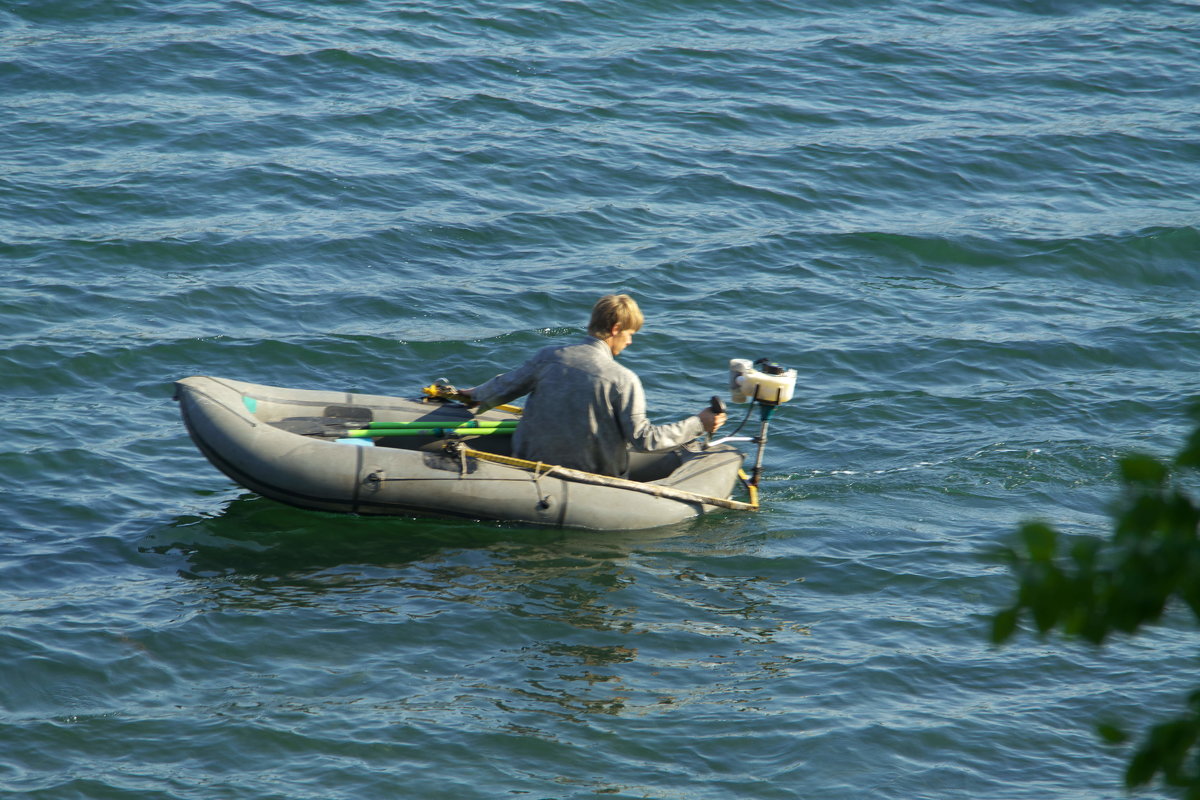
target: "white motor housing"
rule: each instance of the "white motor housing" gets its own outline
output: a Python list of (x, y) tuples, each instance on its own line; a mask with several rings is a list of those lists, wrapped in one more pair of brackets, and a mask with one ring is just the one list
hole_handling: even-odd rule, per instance
[(730, 359), (730, 385), (732, 402), (739, 403), (756, 400), (768, 404), (780, 404), (790, 401), (793, 397), (797, 375), (796, 369), (783, 369), (775, 365), (765, 364), (763, 371), (756, 369), (754, 363), (746, 359)]

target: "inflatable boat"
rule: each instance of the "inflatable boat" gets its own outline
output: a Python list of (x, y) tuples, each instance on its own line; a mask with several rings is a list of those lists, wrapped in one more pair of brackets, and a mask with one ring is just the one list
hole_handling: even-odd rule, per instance
[(753, 489), (748, 503), (730, 498), (742, 472), (743, 453), (728, 444), (708, 445), (701, 440), (663, 453), (632, 453), (629, 476), (617, 478), (512, 458), (509, 450), (512, 427), (519, 423), (519, 409), (504, 406), (476, 416), (466, 406), (437, 397), (407, 398), (273, 387), (217, 377), (195, 376), (176, 381), (176, 399), (191, 439), (212, 464), (238, 484), (263, 496), (301, 508), (366, 515), (434, 516), (510, 522), (539, 526), (611, 530), (643, 529), (678, 523), (718, 509), (752, 510), (758, 507)]

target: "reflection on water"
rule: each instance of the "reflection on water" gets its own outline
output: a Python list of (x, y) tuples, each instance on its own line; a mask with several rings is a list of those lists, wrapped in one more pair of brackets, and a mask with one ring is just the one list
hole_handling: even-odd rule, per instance
[(180, 572), (186, 577), (199, 578), (226, 575), (292, 574), (298, 571), (321, 570), (344, 564), (392, 565), (420, 561), (436, 553), (457, 548), (486, 548), (499, 544), (528, 545), (557, 543), (563, 553), (577, 553), (582, 556), (621, 555), (649, 544), (679, 537), (713, 524), (707, 519), (642, 531), (597, 532), (550, 529), (485, 522), (396, 517), (364, 517), (296, 509), (247, 492), (227, 504), (220, 514), (182, 516), (144, 538), (142, 549), (151, 552), (185, 554), (190, 568)]
[(377, 703), (380, 715), (403, 720), (452, 706), (480, 726), (550, 740), (565, 735), (551, 720), (582, 723), (596, 715), (615, 716), (706, 713), (697, 709), (731, 704), (746, 712), (768, 707), (769, 682), (794, 669), (802, 657), (788, 652), (804, 634), (783, 612), (779, 591), (790, 591), (797, 581), (745, 574), (735, 565), (728, 574), (692, 565), (690, 556), (742, 556), (740, 547), (728, 545), (728, 522), (716, 517), (686, 526), (638, 533), (603, 534), (500, 527), (463, 522), (350, 517), (296, 510), (250, 494), (233, 501), (220, 516), (181, 518), (143, 543), (146, 551), (182, 561), (180, 572), (198, 617), (218, 613), (228, 634), (244, 621), (248, 636), (262, 636), (263, 619), (302, 620), (305, 628), (273, 644), (273, 656), (301, 685), (324, 657), (306, 650), (304, 633), (316, 623), (325, 638), (342, 637), (371, 671), (386, 677), (386, 689), (365, 687), (361, 701)]

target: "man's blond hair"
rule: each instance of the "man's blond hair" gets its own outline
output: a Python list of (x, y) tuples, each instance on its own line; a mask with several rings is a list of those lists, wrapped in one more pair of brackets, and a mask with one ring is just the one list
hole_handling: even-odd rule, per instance
[(627, 294), (607, 295), (599, 299), (593, 308), (588, 328), (588, 333), (601, 339), (611, 335), (614, 326), (619, 326), (621, 330), (635, 332), (641, 328), (644, 323), (644, 317), (636, 301)]

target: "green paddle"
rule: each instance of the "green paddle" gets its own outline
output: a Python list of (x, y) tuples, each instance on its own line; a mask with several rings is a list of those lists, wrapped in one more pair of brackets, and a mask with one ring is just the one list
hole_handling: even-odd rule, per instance
[(453, 421), (416, 420), (397, 422), (374, 421), (367, 424), (364, 428), (373, 430), (388, 429), (419, 429), (424, 428), (465, 429), (500, 429), (515, 428), (518, 423), (518, 420), (481, 420)]
[(360, 429), (351, 429), (344, 432), (344, 436), (352, 438), (376, 438), (406, 436), (442, 437), (453, 434), (462, 435), (490, 435), (494, 434), (511, 435), (515, 432), (516, 426), (490, 427), (479, 427), (467, 425), (458, 426), (420, 427), (401, 428), (395, 427)]
[(467, 435), (482, 435), (495, 433), (512, 434), (518, 425), (518, 420), (416, 420), (400, 422), (353, 420), (342, 420), (326, 417), (295, 417), (269, 423), (275, 427), (300, 435), (309, 436), (347, 436), (355, 438), (369, 438), (399, 436), (431, 436), (442, 437), (450, 434)]

